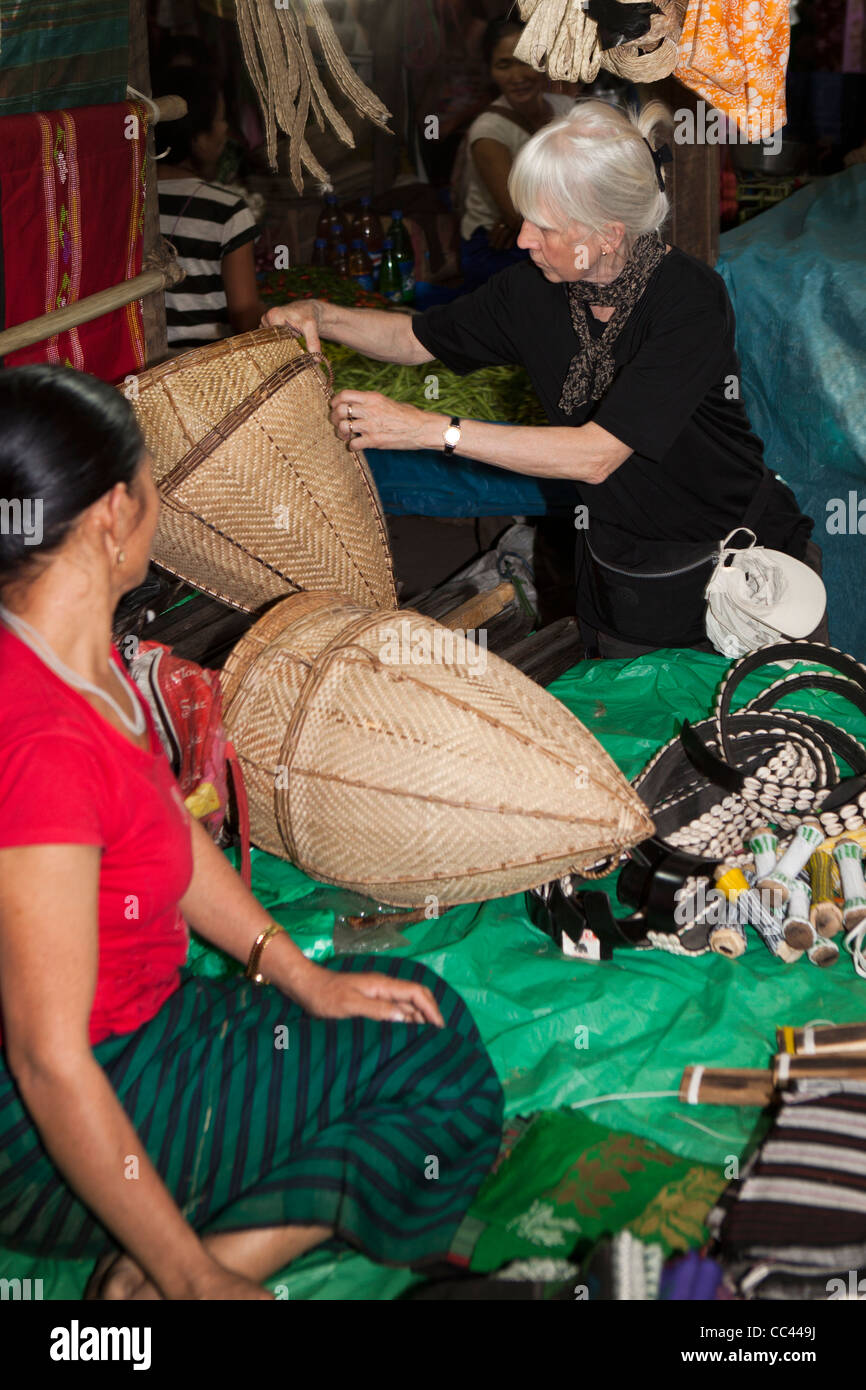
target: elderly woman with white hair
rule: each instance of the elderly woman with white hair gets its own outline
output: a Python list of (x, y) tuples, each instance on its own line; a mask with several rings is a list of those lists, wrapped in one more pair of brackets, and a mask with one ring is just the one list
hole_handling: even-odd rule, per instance
[(577, 611), (588, 655), (629, 656), (666, 646), (707, 648), (704, 592), (723, 539), (737, 527), (749, 527), (759, 543), (819, 567), (821, 554), (809, 539), (813, 524), (800, 510), (792, 493), (764, 464), (762, 443), (752, 431), (741, 397), (733, 311), (724, 283), (713, 269), (665, 242), (660, 233), (669, 211), (657, 141), (671, 121), (665, 108), (654, 102), (638, 113), (587, 99), (541, 130), (519, 152), (509, 177), (509, 193), (523, 220), (518, 240), (531, 259), (501, 272), (472, 294), (414, 317), (308, 301), (272, 309), (263, 322), (293, 324), (314, 351), (324, 336), (384, 361), (414, 365), (438, 359), (460, 374), (489, 365), (522, 364), (548, 416), (548, 427), (513, 427), (463, 420), (393, 402), (380, 393), (343, 390), (331, 402), (335, 429), (354, 448), (441, 449), (523, 474), (574, 480), (576, 491)]

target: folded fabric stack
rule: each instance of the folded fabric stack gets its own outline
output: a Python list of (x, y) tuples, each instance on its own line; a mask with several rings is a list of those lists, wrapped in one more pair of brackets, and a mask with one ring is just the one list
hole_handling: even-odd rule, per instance
[(727, 1282), (745, 1298), (769, 1300), (821, 1300), (866, 1297), (866, 1140), (866, 1081), (800, 1080), (785, 1095), (769, 1135), (752, 1156), (741, 1177), (727, 1188), (708, 1218), (708, 1227), (716, 1235)]

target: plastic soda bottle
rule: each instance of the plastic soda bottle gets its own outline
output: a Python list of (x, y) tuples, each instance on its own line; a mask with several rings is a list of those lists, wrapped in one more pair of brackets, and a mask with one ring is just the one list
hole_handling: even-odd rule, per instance
[(403, 299), (403, 282), (399, 265), (391, 238), (387, 236), (383, 243), (383, 251), (379, 274), (378, 291), (391, 303), (401, 303)]
[(374, 283), (372, 268), (369, 257), (364, 248), (363, 239), (356, 238), (352, 241), (348, 264), (349, 277), (356, 281), (360, 287), (366, 290), (373, 291)]
[(361, 238), (371, 262), (374, 278), (378, 272), (382, 257), (383, 241), (382, 229), (379, 219), (371, 210), (371, 200), (369, 196), (365, 196), (360, 199), (361, 210), (354, 220), (351, 231), (352, 239)]
[(324, 207), (319, 217), (316, 229), (316, 239), (323, 238), (327, 241), (330, 237), (331, 228), (334, 224), (339, 222), (336, 194), (327, 194), (324, 199)]
[(310, 264), (315, 267), (323, 267), (327, 265), (327, 257), (328, 243), (325, 237), (317, 237), (315, 240), (312, 254)]
[(402, 298), (403, 302), (411, 302), (414, 297), (415, 276), (414, 271), (414, 253), (411, 237), (403, 222), (401, 210), (393, 210), (392, 221), (388, 234), (392, 241), (400, 269), (403, 285)]

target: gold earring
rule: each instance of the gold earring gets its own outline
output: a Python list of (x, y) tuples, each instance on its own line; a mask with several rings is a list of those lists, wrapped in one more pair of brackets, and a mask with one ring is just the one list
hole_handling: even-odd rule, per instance
[(126, 558), (124, 549), (118, 549), (116, 556), (116, 561), (118, 565), (122, 565), (125, 561)]

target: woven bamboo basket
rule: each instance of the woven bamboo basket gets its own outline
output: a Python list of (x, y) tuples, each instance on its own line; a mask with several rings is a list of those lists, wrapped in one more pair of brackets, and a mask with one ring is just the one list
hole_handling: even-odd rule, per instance
[(152, 555), (157, 565), (243, 611), (254, 611), (273, 599), (304, 589), (339, 589), (363, 605), (392, 607), (396, 601), (392, 566), (382, 508), (366, 460), (336, 438), (329, 420), (330, 370), (321, 354), (304, 353), (292, 329), (270, 327), (196, 349), (140, 374), (130, 397), (152, 457), (162, 504)]
[(410, 610), (370, 612), (338, 594), (310, 593), (289, 598), (271, 608), (236, 645), (223, 670), (224, 718), (245, 772), (253, 842), (317, 877), (400, 907), (426, 907), (432, 894), (440, 905), (506, 895), (599, 863), (653, 833), (647, 810), (597, 741), (561, 703), (506, 662), (474, 646), (452, 651), (465, 638)]

